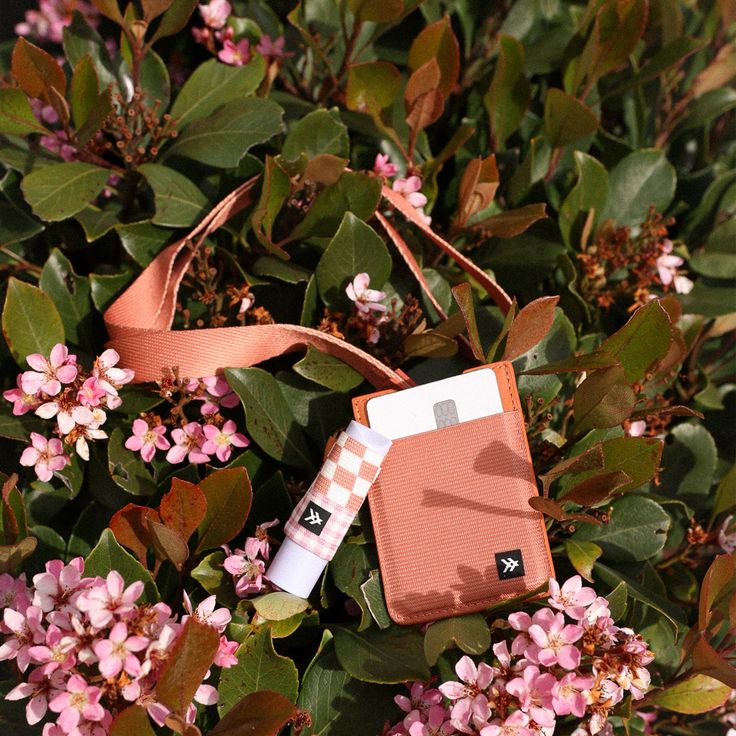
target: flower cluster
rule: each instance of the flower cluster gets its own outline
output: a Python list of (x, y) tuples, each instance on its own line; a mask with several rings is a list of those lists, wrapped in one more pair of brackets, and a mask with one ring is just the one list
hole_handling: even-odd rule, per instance
[(509, 641), (503, 640), (493, 645), (494, 663), (475, 663), (465, 655), (456, 664), (457, 681), (444, 682), (437, 688), (429, 688), (420, 682), (410, 685), (410, 697), (396, 696), (396, 703), (407, 715), (388, 732), (392, 736), (448, 736), (458, 734), (479, 734), (483, 736), (552, 736), (558, 718), (569, 716), (587, 720), (586, 728), (592, 734), (601, 733), (611, 711), (629, 692), (634, 699), (641, 699), (649, 686), (650, 676), (646, 667), (654, 657), (641, 637), (629, 629), (617, 627), (611, 618), (606, 598), (597, 597), (593, 589), (584, 587), (578, 575), (561, 585), (550, 579), (549, 606), (536, 611), (533, 615), (518, 611), (508, 616), (508, 624), (517, 634)]
[[(192, 29), (193, 36), (197, 42), (205, 46), (222, 62), (234, 66), (241, 66), (248, 63), (252, 59), (251, 40), (245, 37), (235, 41), (233, 28), (228, 22), (232, 12), (232, 7), (228, 0), (212, 0), (208, 5), (199, 4), (199, 11), (204, 24), (204, 28), (196, 27)], [(285, 40), (282, 36), (274, 40), (264, 33), (255, 47), (256, 51), (269, 61), (281, 59), (289, 55), (284, 50)]]
[[(420, 176), (412, 175), (405, 178), (398, 178), (393, 181), (392, 186), (393, 191), (402, 194), (407, 201), (416, 209), (421, 218), (427, 225), (431, 225), (431, 217), (424, 213), (424, 207), (427, 203), (427, 197), (421, 193), (422, 181)], [(376, 175), (387, 178), (393, 177), (398, 173), (398, 169), (397, 165), (391, 162), (388, 155), (377, 153), (374, 163), (373, 171)]]
[(348, 284), (345, 291), (348, 297), (354, 304), (359, 318), (366, 323), (368, 335), (366, 340), (372, 344), (377, 343), (380, 337), (378, 326), (389, 320), (386, 315), (387, 307), (380, 303), (387, 296), (384, 292), (368, 288), (370, 281), (369, 273), (364, 272), (356, 275), (352, 282)]
[[(171, 711), (156, 699), (156, 683), (188, 616), (178, 622), (166, 604), (136, 603), (145, 589), (142, 581), (126, 586), (119, 573), (113, 570), (105, 577), (83, 577), (84, 559), (79, 556), (66, 565), (60, 560), (47, 561), (45, 572), (35, 575), (29, 588), (24, 574), (16, 578), (6, 574), (0, 575), (0, 607), (2, 611), (0, 660), (14, 661), (23, 680), (5, 696), (9, 701), (30, 698), (26, 706), (26, 719), (32, 726), (50, 715), (56, 723), (46, 722), (44, 736), (104, 736), (116, 714), (133, 703), (144, 706), (155, 723), (162, 725)], [(186, 598), (187, 612), (222, 633), (232, 617), (226, 609), (216, 609), (213, 595), (201, 603), (195, 612)], [(238, 661), (233, 654), (238, 644), (222, 636), (213, 664), (228, 668)], [(216, 703), (218, 695), (214, 687), (202, 684), (195, 695), (195, 701), (204, 704)], [(197, 707), (191, 703), (186, 714), (187, 721), (193, 722)]]
[(247, 538), (243, 549), (237, 549), (232, 553), (228, 546), (223, 547), (227, 556), (223, 563), (224, 569), (232, 576), (236, 595), (241, 598), (260, 592), (267, 586), (263, 578), (265, 571), (265, 563), (269, 560), (271, 540), (266, 530), (280, 523), (277, 519), (256, 526), (255, 536)]
[(666, 291), (673, 287), (677, 293), (688, 293), (693, 287), (693, 282), (680, 271), (685, 259), (673, 254), (674, 244), (667, 236), (667, 229), (671, 221), (666, 221), (652, 207), (646, 220), (635, 233), (630, 227), (615, 227), (609, 222), (603, 224), (599, 229), (594, 242), (586, 246), (578, 256), (583, 271), (580, 284), (581, 292), (584, 297), (605, 309), (609, 308), (619, 296), (624, 296), (631, 301), (630, 311), (656, 297), (651, 291), (652, 286)]
[(4, 392), (2, 397), (13, 403), (13, 414), (19, 416), (32, 411), (42, 419), (56, 419), (55, 433), (64, 441), (55, 438), (50, 440), (35, 432), (31, 433), (31, 445), (24, 450), (20, 461), (22, 465), (33, 466), (39, 480), (50, 481), (54, 471), (61, 470), (69, 461), (69, 456), (65, 454), (63, 445), (74, 446), (78, 456), (85, 460), (89, 459), (88, 440), (104, 439), (108, 436), (100, 428), (107, 420), (106, 409), (116, 409), (122, 404), (118, 390), (135, 377), (131, 370), (116, 367), (120, 357), (115, 350), (108, 349), (95, 359), (91, 373), (86, 373), (64, 344), (56, 344), (48, 357), (38, 354), (27, 355), (26, 360), (31, 369), (17, 375), (17, 387)]
[[(239, 399), (221, 374), (197, 379), (180, 380), (175, 375), (162, 381), (161, 394), (174, 405), (167, 420), (156, 414), (149, 413), (140, 418), (135, 419), (132, 425), (132, 435), (124, 442), (127, 449), (140, 453), (144, 461), (151, 462), (157, 450), (166, 450), (166, 462), (177, 464), (187, 459), (189, 463), (198, 464), (210, 462), (213, 456), (223, 462), (229, 461), (233, 447), (242, 448), (249, 446), (249, 440), (237, 430), (236, 422), (220, 415), (220, 408), (233, 408), (239, 404)], [(200, 409), (202, 421), (190, 421), (184, 416), (183, 406), (192, 401), (202, 402)], [(170, 440), (167, 436), (167, 424), (172, 425)]]
[(100, 16), (99, 12), (88, 0), (39, 0), (37, 10), (33, 9), (26, 11), (24, 21), (15, 25), (15, 33), (19, 36), (28, 36), (43, 42), (61, 43), (63, 39), (63, 29), (71, 23), (74, 11), (78, 11), (92, 27), (97, 27)]

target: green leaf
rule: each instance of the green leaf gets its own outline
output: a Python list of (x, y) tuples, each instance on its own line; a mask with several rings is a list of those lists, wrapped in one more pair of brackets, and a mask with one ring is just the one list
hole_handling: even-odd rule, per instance
[(530, 85), (524, 73), (525, 57), (524, 48), (520, 41), (510, 35), (500, 34), (498, 38), (499, 44), (499, 52), (490, 87), (483, 100), (489, 119), (497, 150), (503, 149), (508, 138), (517, 130), (530, 101)]
[(375, 565), (375, 559), (369, 559), (367, 545), (342, 544), (330, 562), (329, 569), (332, 578), (337, 588), (350, 597), (359, 605), (362, 615), (357, 628), (360, 633), (371, 625), (371, 617), (369, 607), (365, 600), (361, 586), (367, 580), (371, 567)]
[(84, 571), (85, 576), (99, 576), (104, 578), (113, 570), (117, 571), (123, 578), (127, 586), (136, 581), (142, 581), (144, 585), (144, 592), (139, 602), (156, 603), (160, 598), (156, 586), (149, 572), (131, 555), (119, 545), (110, 529), (104, 529), (97, 544), (86, 557)]
[(28, 239), (36, 235), (44, 230), (44, 226), (39, 222), (14, 205), (2, 202), (0, 202), (0, 246), (8, 246)]
[(291, 594), (287, 592), (273, 592), (251, 599), (256, 610), (261, 617), (269, 621), (282, 621), (292, 617), (306, 610), (310, 606), (307, 600)]
[(601, 555), (603, 551), (601, 547), (593, 542), (589, 542), (573, 539), (567, 539), (564, 543), (566, 552), (571, 563), (577, 572), (587, 581), (593, 582), (592, 572), (595, 562)]
[(136, 496), (149, 496), (156, 492), (157, 487), (155, 482), (142, 459), (135, 453), (124, 447), (125, 438), (120, 428), (116, 428), (111, 433), (108, 442), (108, 468), (113, 481), (125, 491)]
[(92, 299), (95, 306), (100, 312), (104, 312), (110, 305), (132, 281), (134, 277), (134, 273), (130, 270), (126, 270), (122, 272), (114, 274), (97, 274), (93, 273), (89, 275)]
[(386, 605), (379, 570), (371, 570), (368, 579), (360, 585), (360, 589), (371, 616), (381, 630), (389, 628), (392, 624)]
[(687, 422), (678, 425), (671, 430), (672, 442), (665, 445), (662, 459), (663, 469), (660, 478), (659, 492), (670, 497), (676, 497), (696, 509), (702, 509), (708, 502), (711, 497), (711, 489), (717, 462), (717, 449), (714, 439), (703, 425)]
[(12, 88), (1, 88), (0, 93), (0, 134), (23, 135), (29, 133), (48, 133), (47, 129), (38, 121), (34, 115), (27, 97), (23, 90)]
[(226, 468), (211, 473), (202, 480), (199, 487), (206, 500), (206, 512), (198, 528), (198, 540), (195, 553), (218, 547), (229, 542), (242, 530), (248, 515), (252, 500), (252, 489), (246, 468)]
[(636, 404), (636, 395), (626, 380), (624, 368), (620, 365), (598, 370), (590, 374), (577, 388), (574, 395), (575, 432), (581, 435), (594, 428), (607, 428), (621, 425), (631, 414)]
[(339, 359), (321, 352), (312, 346), (308, 346), (305, 357), (293, 365), (293, 369), (302, 376), (319, 384), (335, 391), (345, 392), (349, 391), (362, 383), (363, 378), (359, 373)]
[(177, 130), (183, 130), (185, 126), (209, 115), (226, 103), (236, 98), (248, 96), (256, 90), (262, 79), (265, 71), (265, 63), (262, 56), (255, 56), (249, 63), (239, 67), (230, 66), (220, 62), (216, 59), (211, 59), (197, 67), (188, 78), (172, 105), (170, 113), (177, 122)]
[(216, 628), (199, 621), (196, 617), (192, 616), (187, 619), (181, 632), (170, 650), (161, 670), (156, 686), (156, 699), (175, 713), (183, 716), (191, 702), (194, 695), (212, 664), (219, 645), (219, 634)]
[(599, 579), (613, 588), (615, 588), (622, 582), (626, 584), (626, 589), (629, 597), (650, 607), (661, 614), (670, 624), (675, 634), (679, 627), (685, 625), (685, 618), (682, 610), (666, 598), (650, 590), (648, 586), (642, 585), (626, 575), (605, 565), (598, 560), (595, 567), (595, 571)]
[(2, 315), (2, 331), (9, 348), (18, 365), (24, 366), (26, 356), (32, 353), (39, 353), (48, 356), (56, 343), (65, 343), (65, 335), (62, 320), (51, 298), (37, 287), (10, 277), (8, 281), (6, 297)]
[(657, 705), (671, 711), (687, 714), (699, 714), (714, 710), (724, 705), (730, 696), (731, 688), (727, 685), (707, 675), (698, 674), (647, 696), (647, 704)]
[(264, 452), (281, 462), (310, 471), (315, 469), (302, 432), (274, 377), (262, 369), (255, 368), (226, 369), (227, 381), (240, 398), (245, 410), (248, 433)]
[(370, 22), (385, 23), (399, 19), (404, 11), (404, 5), (403, 0), (348, 0), (348, 5), (358, 21), (363, 22)]
[(116, 230), (119, 236), (124, 249), (140, 265), (145, 268), (170, 240), (173, 231), (155, 226), (149, 221), (134, 223), (116, 226)]
[(608, 603), (609, 609), (611, 613), (611, 617), (614, 621), (618, 621), (625, 615), (626, 611), (628, 596), (626, 582), (621, 582), (606, 596)]
[(604, 469), (608, 472), (622, 471), (632, 479), (629, 483), (616, 489), (619, 494), (640, 486), (652, 479), (658, 470), (662, 454), (662, 443), (659, 439), (639, 437), (620, 437), (607, 440), (603, 443), (604, 463)]
[(120, 223), (118, 218), (119, 210), (109, 210), (101, 209), (93, 205), (89, 205), (74, 217), (82, 227), (85, 233), (86, 241), (89, 243), (93, 242), (109, 232)]
[(98, 196), (104, 187), (110, 174), (108, 169), (81, 162), (67, 162), (44, 167), (40, 170), (32, 171), (23, 178), (21, 186), (25, 199), (39, 218), (49, 221), (56, 221), (65, 219), (77, 213)]
[(601, 216), (601, 221), (612, 219), (617, 225), (635, 225), (641, 223), (647, 216), (650, 206), (655, 206), (658, 211), (664, 212), (670, 204), (674, 196), (676, 184), (676, 172), (663, 151), (655, 149), (642, 149), (627, 155), (609, 172), (607, 201)]
[(74, 344), (87, 346), (91, 345), (92, 320), (93, 320), (90, 283), (88, 278), (77, 275), (74, 271), (71, 263), (56, 247), (51, 252), (43, 267), (39, 282), (41, 289), (50, 296), (59, 311), (67, 340)]
[(577, 182), (560, 207), (559, 224), (564, 242), (569, 246), (577, 247), (580, 243), (580, 238), (586, 221), (591, 210), (594, 212), (591, 224), (594, 228), (606, 202), (608, 191), (608, 174), (604, 166), (593, 157), (581, 151), (574, 151), (573, 155), (577, 174)]
[(180, 31), (185, 27), (197, 4), (197, 0), (173, 0), (172, 4), (162, 17), (154, 35), (150, 42), (152, 44), (159, 39), (168, 36), (174, 35)]
[(394, 103), (397, 98), (401, 83), (401, 76), (398, 70), (392, 63), (385, 61), (376, 61), (360, 64), (351, 64), (348, 68), (346, 103), (348, 109), (358, 112), (362, 112), (372, 116), (376, 124), (381, 124), (381, 111)]
[(223, 563), (226, 556), (222, 550), (217, 550), (204, 557), (196, 567), (192, 570), (191, 575), (208, 593), (216, 595), (218, 602), (234, 608), (239, 600), (233, 591), (232, 576), (224, 570)]
[(601, 526), (580, 525), (572, 537), (572, 540), (594, 542), (602, 548), (604, 558), (622, 562), (642, 561), (653, 557), (664, 547), (671, 522), (670, 516), (655, 502), (642, 496), (625, 496), (611, 502), (609, 514), (611, 519)]
[(70, 95), (71, 112), (75, 127), (78, 128), (85, 123), (100, 93), (99, 82), (91, 55), (85, 54), (75, 66), (72, 77)]
[(0, 406), (0, 437), (26, 442), (29, 436), (32, 431), (42, 434), (47, 430), (48, 426), (45, 421), (30, 413), (20, 416), (16, 416), (11, 413), (12, 407), (9, 403), (3, 402)]
[(197, 221), (204, 212), (208, 203), (207, 199), (191, 180), (171, 168), (158, 164), (148, 163), (139, 167), (138, 171), (143, 174), (154, 193), (156, 212), (152, 220), (153, 225), (177, 227), (187, 227)]
[(711, 512), (711, 519), (713, 519), (719, 514), (723, 512), (728, 511), (736, 507), (736, 465), (735, 463), (723, 477), (718, 486), (712, 511)]
[(491, 636), (488, 624), (482, 614), (472, 614), (464, 616), (448, 618), (431, 624), (427, 629), (424, 636), (424, 651), (426, 659), (430, 666), (435, 666), (441, 654), (454, 643), (461, 651), (471, 655), (479, 655), (485, 653), (491, 646)]
[(129, 736), (134, 733), (137, 736), (156, 736), (146, 710), (143, 706), (132, 705), (119, 712), (113, 720), (110, 729), (110, 736)]
[(68, 61), (72, 68), (76, 68), (85, 56), (89, 56), (93, 64), (101, 89), (107, 88), (111, 85), (117, 87), (118, 79), (108, 50), (102, 37), (87, 22), (79, 11), (74, 11), (70, 25), (63, 28), (63, 48)]
[(346, 212), (338, 229), (321, 258), (316, 269), (317, 284), (323, 301), (331, 308), (349, 302), (345, 291), (346, 285), (352, 281), (357, 274), (367, 272), (370, 277), (370, 289), (380, 289), (390, 274), (392, 262), (386, 245), (370, 226), (366, 224), (351, 212)]
[(559, 89), (552, 88), (548, 90), (545, 100), (544, 115), (545, 134), (550, 144), (554, 148), (566, 146), (593, 133), (598, 129), (599, 123), (593, 111), (574, 97)]
[(176, 140), (166, 151), (165, 157), (182, 156), (216, 167), (227, 168), (234, 168), (250, 148), (255, 145), (266, 141), (281, 131), (283, 110), (275, 103), (266, 99), (255, 97), (244, 97), (230, 101), (213, 113), (190, 123)]
[(297, 159), (303, 154), (309, 159), (319, 154), (332, 154), (344, 158), (348, 158), (350, 148), (347, 128), (340, 120), (336, 110), (332, 111), (318, 109), (306, 115), (295, 123), (287, 136), (282, 149), (282, 156), (287, 160), (291, 161)]
[(274, 256), (266, 255), (258, 258), (254, 263), (252, 268), (253, 274), (257, 276), (274, 278), (289, 284), (295, 284), (308, 282), (312, 275), (312, 271), (291, 261), (286, 261)]
[(408, 680), (428, 680), (430, 675), (424, 655), (423, 637), (416, 629), (394, 626), (385, 630), (371, 627), (360, 633), (351, 628), (335, 627), (334, 632), (336, 654), (339, 662), (351, 676), (366, 682), (389, 684), (404, 682)]
[(332, 237), (342, 222), (346, 212), (350, 212), (360, 219), (366, 221), (373, 215), (379, 203), (381, 187), (380, 178), (356, 172), (345, 172), (336, 183), (328, 186), (318, 194), (314, 202), (304, 218), (294, 229), (290, 235), (284, 242), (288, 242), (308, 236)]
[(261, 691), (249, 694), (234, 706), (218, 723), (209, 733), (212, 736), (275, 736), (280, 733), (282, 728), (295, 719), (298, 714), (297, 708), (280, 694), (272, 691)]
[(379, 733), (387, 718), (386, 714), (394, 711), (395, 705), (393, 698), (396, 693), (396, 687), (372, 684), (352, 678), (341, 666), (336, 657), (334, 642), (329, 639), (320, 649), (304, 674), (297, 705), (310, 713), (312, 724), (302, 731), (303, 736), (342, 736), (354, 732), (357, 723), (366, 734)]
[(292, 702), (296, 701), (298, 690), (298, 674), (296, 666), (290, 658), (281, 656), (276, 653), (273, 646), (270, 626), (264, 625), (257, 628), (254, 633), (246, 638), (237, 651), (238, 664), (223, 670), (218, 688), (220, 695), (218, 703), (218, 711), (222, 717), (240, 700), (247, 695), (262, 690), (270, 690), (280, 693)]

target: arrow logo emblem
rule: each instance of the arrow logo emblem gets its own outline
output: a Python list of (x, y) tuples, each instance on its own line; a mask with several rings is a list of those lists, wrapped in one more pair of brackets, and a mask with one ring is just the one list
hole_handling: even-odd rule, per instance
[(310, 509), (309, 515), (305, 516), (304, 520), (311, 525), (319, 525), (321, 526), (323, 522), (321, 517), (314, 509)]
[(504, 564), (503, 574), (507, 574), (513, 571), (517, 568), (519, 564), (519, 560), (511, 558), (504, 558), (500, 561)]

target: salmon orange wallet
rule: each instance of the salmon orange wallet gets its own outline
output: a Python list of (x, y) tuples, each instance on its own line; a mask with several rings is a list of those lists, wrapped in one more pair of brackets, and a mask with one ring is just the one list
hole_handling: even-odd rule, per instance
[[(489, 365), (495, 374), (502, 402), (502, 412), (395, 439), (383, 462), (381, 471), (368, 496), (387, 607), (391, 618), (398, 624), (414, 624), (480, 611), (496, 603), (533, 591), (554, 575), (543, 515), (532, 509), (528, 499), (538, 494), (512, 364), (504, 362)], [(366, 403), (387, 391), (356, 397), (353, 401), (355, 419), (369, 427)]]

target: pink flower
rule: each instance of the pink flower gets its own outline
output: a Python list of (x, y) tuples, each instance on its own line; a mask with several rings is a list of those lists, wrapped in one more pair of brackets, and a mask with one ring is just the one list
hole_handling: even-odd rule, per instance
[(214, 659), (214, 664), (222, 668), (228, 668), (238, 664), (238, 659), (235, 653), (239, 646), (238, 642), (229, 640), (225, 636), (221, 636), (219, 647)]
[(280, 523), (278, 519), (277, 519), (257, 525), (255, 536), (247, 538), (245, 544), (245, 553), (248, 558), (253, 559), (260, 554), (265, 560), (269, 560), (270, 550), (270, 544), (267, 529), (274, 527)]
[(662, 241), (662, 254), (657, 258), (656, 263), (660, 280), (664, 286), (674, 285), (676, 293), (689, 293), (692, 289), (694, 285), (692, 281), (686, 277), (678, 273), (677, 269), (684, 264), (684, 260), (678, 256), (672, 255), (673, 247), (672, 240), (666, 239)]
[(134, 421), (132, 427), (133, 435), (125, 440), (125, 447), (132, 451), (140, 451), (142, 459), (146, 462), (151, 462), (155, 454), (156, 449), (167, 450), (171, 447), (170, 443), (165, 436), (166, 432), (166, 428), (162, 425), (156, 426), (151, 426), (144, 420), (139, 418)]
[(62, 470), (70, 460), (63, 452), (63, 446), (60, 440), (55, 438), (50, 440), (35, 432), (31, 432), (31, 445), (24, 450), (20, 459), (20, 464), (28, 467), (33, 466), (37, 476), (41, 481), (48, 482), (52, 477), (54, 472)]
[(246, 64), (251, 60), (250, 43), (248, 39), (242, 39), (236, 44), (229, 40), (224, 41), (223, 49), (218, 52), (218, 58), (224, 63), (235, 66), (240, 66)]
[(730, 529), (731, 522), (733, 519), (733, 515), (729, 515), (718, 528), (717, 537), (718, 545), (728, 554), (732, 554), (736, 549), (736, 528)]
[(580, 719), (584, 716), (587, 700), (584, 693), (595, 685), (595, 677), (583, 677), (574, 672), (569, 672), (560, 681), (556, 682), (552, 690), (552, 705), (557, 715), (573, 715)]
[[(25, 573), (23, 573), (17, 578), (3, 572), (0, 576), (0, 609), (9, 608), (20, 611), (25, 611), (32, 603), (26, 583)], [(0, 632), (5, 633), (11, 632), (0, 619)]]
[(455, 733), (455, 728), (448, 718), (448, 714), (446, 708), (441, 705), (435, 704), (430, 707), (426, 716), (426, 723), (418, 710), (414, 710), (405, 718), (403, 723), (404, 727), (408, 729), (410, 736), (449, 736)]
[(480, 732), (480, 736), (536, 736), (537, 732), (527, 728), (529, 722), (529, 718), (524, 712), (519, 710), (510, 715), (503, 723), (493, 724), (484, 727)]
[(191, 601), (185, 591), (184, 596), (184, 606), (188, 613), (203, 623), (213, 627), (222, 633), (230, 622), (232, 617), (227, 608), (221, 608), (215, 610), (216, 602), (216, 596), (212, 595), (202, 601), (197, 607), (196, 611), (193, 612)]
[(368, 273), (363, 272), (356, 275), (351, 283), (347, 286), (345, 291), (348, 297), (355, 305), (361, 315), (368, 315), (371, 311), (382, 312), (387, 312), (387, 307), (379, 303), (386, 295), (384, 292), (368, 288), (370, 281), (370, 277)]
[(95, 628), (104, 628), (112, 621), (115, 616), (123, 616), (135, 610), (135, 601), (143, 594), (144, 584), (140, 581), (135, 581), (126, 588), (124, 580), (118, 572), (113, 570), (107, 576), (105, 580), (99, 579), (92, 587), (81, 594), (77, 602), (77, 607), (86, 614)]
[(65, 676), (62, 671), (57, 670), (49, 674), (45, 667), (39, 667), (30, 672), (27, 682), (22, 682), (5, 695), (6, 700), (15, 701), (30, 697), (25, 709), (27, 721), (30, 725), (34, 725), (43, 719), (46, 714), (49, 700), (64, 691), (65, 685), (64, 680)]
[(390, 162), (390, 158), (388, 154), (384, 154), (378, 153), (375, 158), (373, 170), (376, 175), (387, 177), (395, 176), (398, 172), (398, 168), (396, 164)]
[(564, 582), (561, 589), (559, 583), (552, 577), (549, 582), (550, 596), (548, 600), (549, 605), (558, 610), (564, 611), (567, 615), (576, 620), (583, 618), (586, 607), (592, 603), (597, 597), (595, 592), (592, 588), (582, 587), (582, 579), (578, 574)]
[(547, 667), (557, 664), (569, 670), (575, 669), (580, 663), (581, 654), (579, 649), (572, 644), (583, 636), (583, 627), (571, 624), (565, 625), (564, 615), (559, 613), (542, 625), (537, 623), (530, 625), (528, 633), (537, 648), (532, 655), (528, 649), (525, 656)]
[(83, 718), (89, 721), (102, 721), (105, 716), (105, 710), (99, 703), (102, 693), (100, 688), (88, 685), (85, 679), (79, 675), (72, 675), (66, 685), (66, 691), (55, 696), (49, 703), (49, 709), (60, 714), (57, 723), (66, 733), (70, 734), (74, 733)]
[(208, 27), (215, 29), (219, 29), (223, 27), (227, 21), (232, 11), (230, 3), (226, 0), (213, 0), (207, 5), (200, 4), (198, 7), (203, 20)]
[(100, 386), (97, 378), (91, 376), (84, 381), (78, 392), (77, 399), (81, 405), (95, 407), (100, 405), (102, 398), (106, 396), (106, 391)]
[(233, 446), (238, 447), (246, 447), (251, 443), (242, 433), (238, 433), (236, 425), (233, 420), (227, 420), (220, 429), (213, 425), (204, 425), (203, 432), (207, 440), (202, 446), (202, 452), (208, 455), (215, 454), (220, 461), (225, 462), (229, 460)]
[(395, 180), (392, 185), (392, 189), (396, 192), (402, 194), (407, 201), (416, 209), (424, 221), (428, 226), (431, 222), (431, 217), (425, 215), (423, 209), (427, 202), (427, 197), (420, 192), (422, 185), (421, 179), (414, 175), (407, 178), (400, 178)]
[(263, 577), (265, 570), (265, 564), (263, 560), (248, 558), (242, 550), (236, 550), (235, 554), (226, 557), (223, 563), (224, 569), (236, 578), (235, 587), (235, 591), (238, 596), (242, 598), (252, 593), (260, 592), (264, 588)]
[(30, 648), (45, 641), (46, 633), (42, 626), (42, 612), (40, 608), (33, 606), (29, 606), (24, 613), (11, 609), (6, 608), (3, 612), (3, 620), (5, 625), (14, 636), (6, 640), (0, 647), (0, 661), (15, 659), (19, 670), (24, 673), (31, 661)]
[(521, 677), (514, 678), (506, 684), (506, 691), (518, 699), (524, 712), (528, 714), (536, 723), (549, 728), (555, 724), (554, 713), (550, 710), (552, 706), (552, 689), (556, 682), (556, 678), (551, 673), (540, 673), (539, 668), (534, 665), (526, 665)]
[(26, 362), (35, 370), (24, 372), (21, 377), (21, 388), (27, 394), (37, 394), (40, 390), (50, 396), (59, 394), (62, 384), (68, 384), (73, 382), (77, 377), (76, 355), (70, 355), (65, 345), (59, 343), (54, 346), (48, 359), (40, 354), (31, 354), (26, 357)]
[(61, 43), (63, 39), (63, 28), (71, 23), (73, 10), (79, 11), (91, 26), (97, 27), (99, 20), (99, 12), (85, 0), (76, 0), (72, 3), (67, 0), (39, 0), (38, 9), (26, 11), (24, 22), (18, 23), (15, 27), (15, 35), (31, 36), (43, 41), (49, 41), (55, 43)]
[(134, 653), (142, 651), (148, 646), (149, 642), (147, 638), (139, 636), (128, 636), (127, 625), (122, 621), (115, 624), (109, 634), (109, 638), (96, 641), (93, 645), (93, 649), (99, 660), (99, 671), (108, 680), (114, 678), (123, 670), (132, 677), (137, 677), (140, 673), (141, 663)]
[(634, 437), (638, 437), (643, 436), (646, 430), (647, 425), (645, 420), (635, 420), (630, 422), (628, 432), (629, 436)]
[(122, 402), (118, 395), (118, 389), (134, 379), (134, 374), (133, 370), (115, 367), (121, 358), (114, 349), (106, 349), (96, 360), (91, 374), (97, 379), (98, 384), (108, 395), (107, 403), (108, 408), (114, 409), (120, 406)]
[(483, 661), (477, 666), (466, 654), (457, 662), (455, 669), (460, 681), (447, 681), (439, 686), (440, 692), (451, 701), (455, 701), (451, 713), (451, 722), (456, 729), (464, 733), (474, 733), (470, 724), (478, 727), (487, 720), (489, 710), (486, 692), (493, 681), (495, 670)]
[(19, 416), (23, 415), (29, 411), (33, 411), (39, 406), (41, 402), (36, 393), (26, 393), (22, 387), (22, 375), (17, 375), (17, 388), (7, 390), (3, 392), (3, 398), (13, 403), (13, 415)]
[(270, 36), (263, 34), (259, 40), (256, 49), (262, 56), (272, 59), (284, 58), (293, 54), (284, 52), (285, 42), (285, 38), (281, 35), (273, 41)]
[(410, 684), (410, 696), (399, 695), (395, 696), (394, 700), (401, 710), (407, 713), (416, 710), (426, 714), (432, 706), (440, 704), (442, 699), (442, 694), (438, 689), (432, 688), (427, 688), (425, 684), (417, 681)]
[(211, 459), (202, 449), (206, 439), (200, 424), (195, 422), (189, 422), (182, 428), (177, 428), (172, 431), (171, 435), (176, 445), (167, 451), (166, 459), (169, 463), (176, 464), (182, 462), (186, 457), (191, 464), (198, 464), (207, 462)]
[(68, 604), (75, 592), (79, 590), (84, 567), (84, 561), (82, 557), (75, 557), (67, 566), (60, 560), (50, 560), (45, 565), (45, 572), (34, 575), (33, 582), (35, 593), (32, 603), (46, 613), (56, 608), (61, 608)]
[(197, 689), (193, 697), (194, 701), (203, 705), (215, 705), (219, 699), (219, 694), (216, 688), (207, 684), (201, 684)]
[(76, 662), (76, 655), (74, 650), (76, 643), (74, 637), (67, 636), (59, 627), (52, 624), (46, 632), (45, 644), (31, 647), (29, 652), (33, 661), (46, 666), (45, 673), (51, 673), (57, 669), (68, 670), (72, 668)]
[[(204, 402), (201, 411), (202, 415), (207, 416), (218, 412), (221, 406), (227, 408), (232, 408), (238, 405), (240, 400), (236, 393), (232, 390), (224, 376), (221, 375), (205, 376), (200, 380), (206, 389), (205, 395), (198, 399)], [(193, 391), (197, 389), (199, 385), (200, 381), (193, 381), (190, 390)]]

